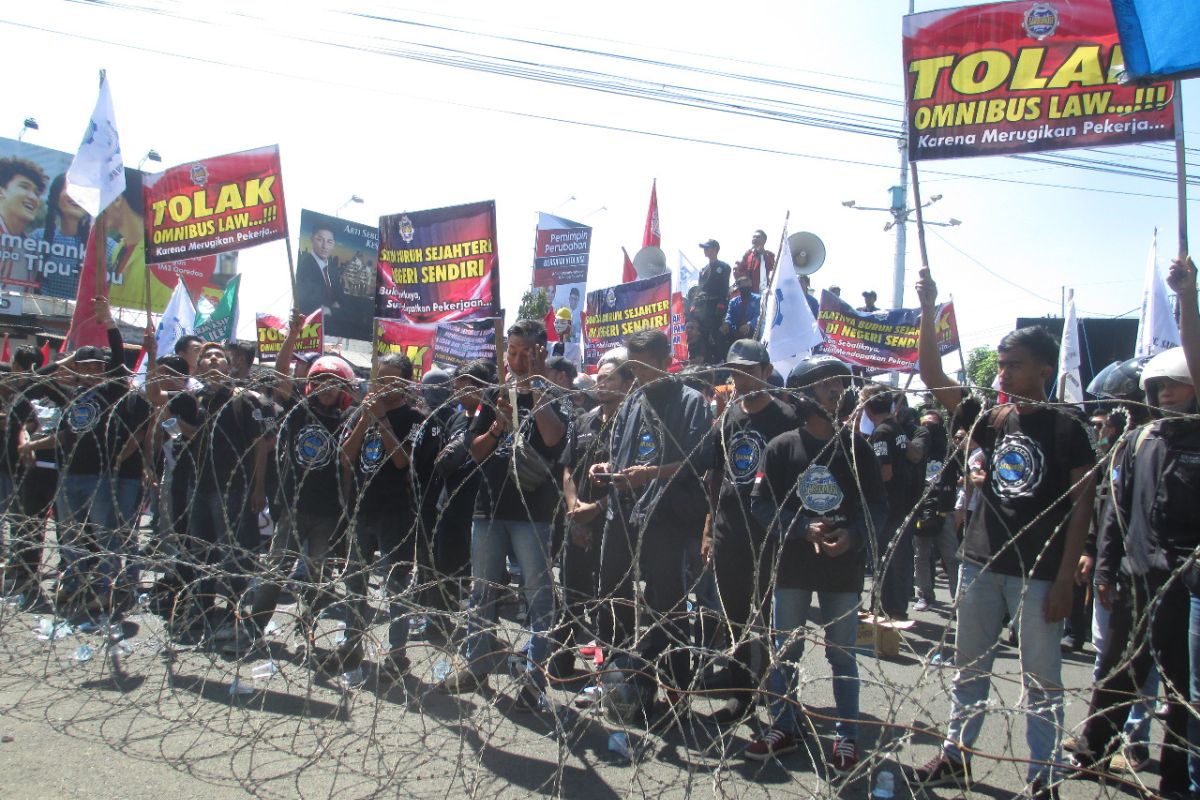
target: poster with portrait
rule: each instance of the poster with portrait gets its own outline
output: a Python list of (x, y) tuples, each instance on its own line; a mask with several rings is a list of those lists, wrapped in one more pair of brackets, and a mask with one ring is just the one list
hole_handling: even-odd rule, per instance
[(565, 349), (578, 355), (582, 353), (583, 318), (590, 249), (591, 227), (546, 213), (539, 213), (536, 235), (532, 287), (543, 290), (550, 302), (553, 330), (548, 332), (551, 340), (574, 346)]
[(325, 333), (330, 336), (371, 342), (375, 300), (376, 263), (379, 241), (378, 228), (304, 209), (301, 214), (298, 254), (296, 265), (296, 304), (305, 315), (324, 308)]

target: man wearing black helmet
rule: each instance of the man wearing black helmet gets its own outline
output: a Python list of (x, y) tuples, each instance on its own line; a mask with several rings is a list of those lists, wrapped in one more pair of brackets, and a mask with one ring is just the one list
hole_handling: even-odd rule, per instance
[[(1016, 401), (994, 409), (974, 427), (972, 446), (981, 452), (968, 477), (979, 494), (979, 505), (966, 528), (957, 602), (956, 665), (949, 728), (938, 754), (912, 772), (912, 780), (924, 786), (970, 783), (968, 756), (983, 723), (996, 647), (1007, 613), (1017, 620), (1030, 754), (1027, 776), (1029, 793), (1034, 797), (1051, 797), (1055, 791), (1052, 765), (1060, 759), (1060, 733), (1063, 725), (1061, 623), (1071, 610), (1076, 569), (1092, 514), (1095, 461), (1088, 435), (1075, 418), (1046, 404), (1045, 387), (1057, 369), (1058, 343), (1044, 328), (1025, 328), (1005, 336), (997, 347), (1000, 390)], [(945, 374), (936, 342), (936, 287), (925, 268), (916, 286), (922, 309), (919, 345), (920, 376), (951, 414), (964, 402), (963, 388)]]
[(724, 366), (730, 370), (737, 398), (727, 409), (716, 432), (713, 464), (706, 477), (713, 511), (706, 519), (702, 552), (714, 567), (722, 609), (733, 651), (729, 666), (732, 697), (710, 717), (714, 723), (725, 725), (740, 723), (751, 711), (759, 680), (750, 672), (751, 656), (759, 643), (751, 628), (765, 613), (771, 574), (766, 548), (766, 529), (750, 512), (751, 495), (768, 443), (777, 436), (795, 429), (798, 424), (791, 406), (771, 397), (766, 380), (773, 370), (766, 346), (752, 339), (740, 339), (730, 347)]
[(761, 762), (798, 748), (804, 725), (799, 704), (790, 697), (798, 682), (795, 665), (803, 654), (807, 616), (815, 593), (825, 631), (825, 652), (833, 677), (833, 691), (838, 720), (827, 767), (844, 775), (858, 764), (859, 677), (854, 648), (857, 633), (859, 600), (864, 583), (865, 545), (872, 528), (871, 499), (884, 496), (881, 474), (871, 446), (848, 426), (837, 423), (837, 408), (851, 378), (848, 366), (829, 356), (813, 356), (797, 365), (788, 376), (787, 387), (794, 392), (802, 427), (775, 437), (766, 448), (752, 494), (752, 512), (773, 536), (774, 615), (775, 649), (769, 681), (772, 727), (748, 746), (744, 756)]

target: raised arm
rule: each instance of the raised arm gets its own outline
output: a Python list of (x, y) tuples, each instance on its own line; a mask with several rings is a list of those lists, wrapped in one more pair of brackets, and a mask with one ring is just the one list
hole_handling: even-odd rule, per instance
[(952, 415), (962, 400), (961, 385), (949, 377), (944, 371), (938, 345), (936, 329), (937, 303), (937, 288), (927, 268), (922, 268), (916, 285), (916, 289), (921, 306), (921, 312), (919, 335), (919, 373), (923, 383)]
[(291, 363), (297, 339), (303, 326), (304, 314), (298, 309), (292, 309), (291, 314), (288, 333), (283, 341), (275, 362), (275, 370), (277, 378), (275, 389), (275, 399), (282, 404), (286, 404), (292, 395), (293, 383), (291, 372)]

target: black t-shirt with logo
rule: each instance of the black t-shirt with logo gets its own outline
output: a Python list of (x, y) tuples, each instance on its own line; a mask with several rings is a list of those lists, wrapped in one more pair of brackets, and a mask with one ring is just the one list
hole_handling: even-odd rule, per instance
[(105, 444), (107, 422), (113, 405), (119, 402), (129, 392), (125, 378), (108, 379), (96, 386), (87, 388), (82, 387), (65, 407), (59, 421), (56, 458), (61, 470), (67, 474), (95, 476), (106, 473), (108, 462)]
[[(386, 511), (399, 515), (409, 513), (413, 507), (408, 467), (400, 468), (395, 465), (387, 448), (380, 423), (374, 423), (366, 431), (357, 457), (353, 463), (355, 483), (349, 504), (360, 513), (376, 515)], [(386, 423), (390, 426), (395, 437), (401, 444), (410, 441), (416, 429), (425, 419), (423, 414), (407, 405), (386, 412)], [(360, 407), (345, 424), (347, 435), (357, 422), (357, 415), (363, 413)]]
[(202, 423), (188, 448), (195, 460), (198, 489), (208, 492), (247, 494), (253, 486), (254, 476), (255, 447), (264, 430), (264, 414), (259, 396), (241, 387), (232, 388), (213, 384), (205, 388), (197, 398)]
[[(820, 440), (804, 429), (790, 431), (774, 438), (767, 446), (761, 472), (753, 491), (754, 495), (787, 512), (783, 519), (796, 518), (778, 556), (777, 586), (835, 592), (861, 592), (864, 579), (864, 541), (869, 534), (866, 519), (867, 500), (883, 490), (879, 468), (871, 447), (866, 440), (844, 427), (838, 435), (827, 441)], [(805, 537), (807, 520), (819, 517), (840, 520), (857, 538), (856, 546), (836, 558), (818, 552)]]
[(879, 423), (871, 433), (869, 441), (881, 466), (890, 465), (892, 469), (892, 479), (885, 484), (889, 509), (889, 518), (894, 521), (902, 520), (912, 512), (915, 503), (919, 497), (922, 474), (918, 473), (914, 465), (907, 459), (907, 449), (909, 438), (897, 420), (893, 417)]
[(449, 442), (453, 429), (465, 429), (465, 421), (461, 412), (448, 405), (443, 405), (430, 413), (413, 431), (410, 475), (415, 506), (426, 522), (431, 523), (436, 519), (439, 501), (445, 481), (436, 468), (437, 457)]
[(579, 417), (571, 467), (573, 481), (575, 485), (578, 497), (581, 502), (595, 502), (609, 493), (607, 487), (597, 487), (589, 478), (590, 467), (597, 463), (606, 463), (610, 460), (614, 415), (609, 417), (606, 422), (603, 418), (603, 407), (598, 406)]
[(324, 518), (341, 516), (343, 507), (340, 479), (341, 468), (340, 449), (342, 429), (347, 413), (337, 408), (326, 410), (319, 407), (314, 402), (307, 400), (295, 406), (280, 423), (276, 445), (276, 459), (282, 490), (291, 510), (301, 515), (307, 514)]
[(976, 443), (982, 448), (987, 477), (982, 488), (980, 501), (964, 536), (964, 557), (999, 574), (1055, 580), (1062, 559), (1067, 523), (1073, 505), (1069, 497), (1071, 470), (1093, 466), (1096, 458), (1088, 435), (1080, 421), (1058, 409), (1043, 408), (1027, 413), (1006, 413), (999, 434), (994, 427), (997, 416), (1011, 406), (992, 411), (975, 429)]
[[(565, 431), (561, 440), (552, 447), (545, 445), (533, 415), (533, 393), (517, 393), (518, 433), (524, 446), (533, 449), (550, 466), (552, 477), (532, 491), (521, 491), (513, 466), (514, 436), (511, 423), (492, 453), (480, 465), (481, 480), (476, 500), (475, 517), (518, 521), (551, 522), (561, 496), (561, 466), (569, 455), (568, 446), (573, 434), (575, 414), (570, 400), (551, 389), (544, 394), (542, 400), (563, 423)], [(507, 387), (491, 391), (472, 422), (468, 436), (472, 439), (486, 432), (496, 417), (495, 404), (499, 391), (508, 392)]]
[(719, 428), (715, 432), (713, 470), (722, 477), (713, 524), (713, 537), (717, 544), (730, 541), (762, 541), (765, 535), (761, 525), (751, 514), (750, 501), (756, 478), (761, 472), (763, 459), (768, 443), (778, 436), (797, 428), (798, 421), (791, 407), (772, 398), (767, 406), (752, 414), (745, 411), (739, 401), (731, 404), (725, 412)]

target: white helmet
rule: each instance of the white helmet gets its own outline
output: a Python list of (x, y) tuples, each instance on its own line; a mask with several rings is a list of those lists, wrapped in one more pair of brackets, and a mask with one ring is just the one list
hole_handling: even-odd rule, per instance
[(1158, 386), (1150, 384), (1157, 379), (1169, 379), (1188, 385), (1194, 385), (1182, 347), (1176, 347), (1164, 351), (1152, 357), (1146, 362), (1141, 375), (1140, 382), (1141, 388), (1145, 391), (1148, 403), (1152, 406), (1158, 406)]
[(1147, 384), (1152, 380), (1159, 378), (1168, 378), (1189, 385), (1193, 384), (1190, 372), (1182, 347), (1174, 347), (1155, 355), (1146, 362), (1141, 375), (1140, 382), (1142, 390), (1148, 390)]

